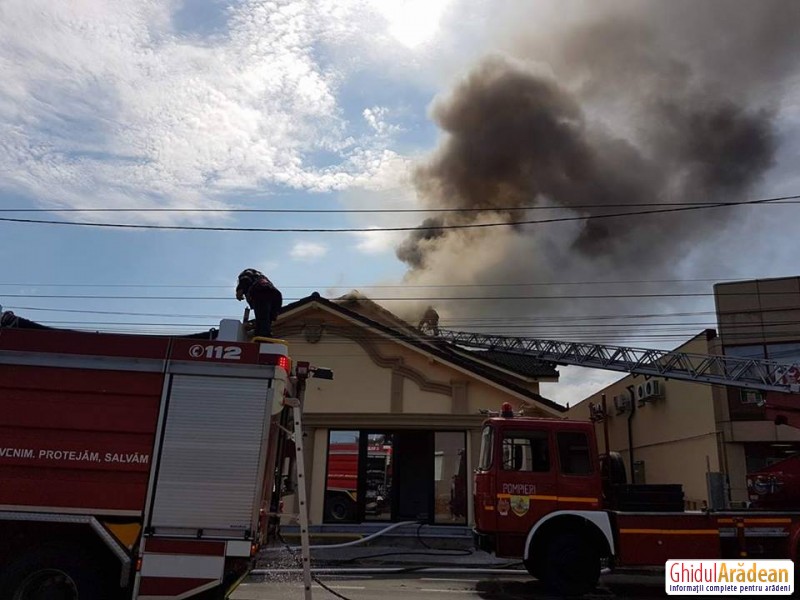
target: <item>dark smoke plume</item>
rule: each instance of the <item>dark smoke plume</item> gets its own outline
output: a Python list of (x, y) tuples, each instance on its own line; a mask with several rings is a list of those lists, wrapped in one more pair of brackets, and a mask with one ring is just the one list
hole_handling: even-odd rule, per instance
[(424, 266), (425, 245), (429, 242), (445, 235), (445, 230), (441, 230), (442, 220), (437, 218), (430, 218), (425, 220), (420, 228), (410, 234), (409, 238), (400, 245), (397, 250), (397, 256), (404, 262), (415, 268), (420, 268)]
[[(495, 219), (514, 221), (526, 213), (502, 209), (533, 205), (542, 200), (567, 208), (597, 204), (597, 208), (575, 208), (582, 215), (600, 215), (609, 210), (604, 206), (700, 198), (704, 199), (747, 190), (771, 164), (775, 148), (769, 113), (749, 111), (728, 100), (713, 98), (687, 99), (663, 98), (651, 108), (652, 122), (648, 123), (646, 152), (637, 148), (626, 139), (590, 129), (575, 97), (557, 84), (494, 56), (475, 68), (448, 101), (436, 107), (434, 117), (448, 138), (430, 162), (416, 169), (415, 182), (420, 197), (429, 205), (459, 208), (486, 208), (479, 212), (448, 213), (446, 218), (425, 222), (424, 227), (469, 223), (490, 212)], [(398, 255), (416, 269), (425, 265), (425, 255), (457, 233), (424, 229), (416, 232), (402, 245)], [(571, 246), (574, 251), (585, 253), (602, 252), (612, 229), (601, 221), (587, 221)], [(689, 216), (686, 220), (704, 220), (706, 216)]]
[[(703, 8), (703, 3), (668, 2), (643, 5), (646, 10), (603, 12), (558, 33), (557, 37), (516, 34), (513, 45), (475, 65), (453, 91), (436, 102), (431, 115), (444, 134), (438, 150), (414, 172), (414, 185), (423, 206), (480, 209), (472, 212), (449, 212), (426, 224), (442, 228), (414, 231), (400, 246), (396, 255), (410, 266), (406, 281), (434, 284), (531, 282), (588, 278), (614, 280), (653, 271), (667, 279), (690, 250), (716, 236), (737, 213), (728, 209), (673, 213), (665, 215), (579, 221), (568, 225), (534, 225), (466, 230), (445, 228), (466, 223), (506, 222), (563, 216), (592, 216), (648, 209), (618, 207), (625, 204), (745, 200), (774, 164), (777, 148), (774, 94), (800, 63), (786, 58), (800, 49), (800, 3), (783, 2), (779, 28), (767, 28), (777, 17), (775, 4), (746, 3), (740, 16), (730, 4), (716, 5), (729, 29), (709, 33), (720, 13)], [(451, 315), (479, 314), (491, 305), (461, 304), (444, 311)], [(510, 312), (531, 314), (531, 304), (508, 304)], [(563, 208), (559, 211), (507, 210), (534, 205)], [(542, 313), (555, 312), (555, 305), (535, 308)], [(760, 65), (751, 54), (771, 58)], [(740, 47), (735, 42), (738, 34), (749, 43)], [(730, 73), (723, 68), (723, 58), (731, 62)], [(518, 22), (529, 22), (524, 13), (516, 16)]]

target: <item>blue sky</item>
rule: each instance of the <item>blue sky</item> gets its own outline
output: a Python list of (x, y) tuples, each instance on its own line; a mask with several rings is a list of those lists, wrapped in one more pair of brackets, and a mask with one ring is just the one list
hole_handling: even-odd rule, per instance
[[(420, 215), (376, 214), (325, 215), (212, 213), (69, 213), (74, 208), (184, 208), (375, 209), (419, 207), (410, 178), (414, 165), (432, 154), (442, 138), (429, 109), (482, 55), (511, 51), (520, 40), (547, 40), (551, 27), (595, 10), (593, 3), (455, 0), (127, 0), (63, 3), (46, 0), (7, 0), (0, 5), (0, 69), (5, 75), (0, 94), (0, 208), (47, 208), (47, 212), (0, 215), (61, 220), (239, 227), (346, 227), (415, 226)], [(383, 233), (280, 233), (145, 231), (0, 222), (0, 304), (30, 318), (59, 325), (142, 330), (198, 331), (216, 325), (220, 318), (240, 317), (244, 306), (233, 297), (236, 273), (251, 266), (263, 269), (283, 291), (287, 301), (318, 291), (331, 297), (357, 286), (367, 293), (414, 295), (414, 290), (371, 290), (366, 286), (398, 284), (407, 269), (394, 255), (402, 235)], [(792, 206), (768, 212), (745, 212), (711, 251), (686, 250), (675, 262), (692, 262), (685, 275), (739, 278), (797, 274), (796, 211)], [(778, 107), (782, 150), (770, 175), (755, 192), (758, 196), (799, 192), (800, 110), (797, 94), (788, 92)], [(605, 373), (567, 378), (564, 390), (547, 392), (556, 399), (586, 392), (619, 376)], [(185, 299), (98, 299), (102, 296), (189, 296)], [(670, 308), (714, 309), (707, 298), (698, 304)], [(56, 298), (67, 294), (91, 298)]]
[[(240, 227), (372, 227), (370, 219), (336, 215), (139, 214), (59, 213), (58, 208), (154, 207), (331, 209), (349, 207), (413, 206), (413, 196), (402, 182), (410, 155), (435, 145), (436, 131), (425, 110), (437, 90), (423, 81), (399, 75), (424, 57), (437, 23), (426, 33), (403, 34), (404, 18), (387, 5), (369, 2), (223, 2), (215, 0), (146, 3), (135, 0), (112, 5), (92, 1), (68, 8), (46, 3), (10, 2), (0, 8), (4, 31), (0, 59), (13, 66), (10, 83), (0, 94), (1, 162), (6, 176), (0, 178), (0, 208), (53, 208), (52, 212), (14, 216), (119, 222)], [(141, 231), (1, 223), (0, 251), (4, 257), (3, 304), (12, 307), (231, 315), (240, 313), (242, 306), (231, 298), (237, 272), (255, 265), (269, 274), (291, 299), (334, 285), (362, 285), (400, 277), (404, 268), (394, 257), (388, 235)], [(229, 296), (228, 300), (187, 301), (52, 299), (51, 294)], [(45, 321), (99, 321), (97, 316), (38, 311), (28, 313)], [(51, 288), (46, 285), (119, 286), (207, 285), (208, 289), (97, 287)], [(215, 318), (189, 318), (184, 322), (214, 325)], [(130, 315), (124, 321), (164, 322)], [(363, 55), (373, 47), (380, 51), (373, 57)]]

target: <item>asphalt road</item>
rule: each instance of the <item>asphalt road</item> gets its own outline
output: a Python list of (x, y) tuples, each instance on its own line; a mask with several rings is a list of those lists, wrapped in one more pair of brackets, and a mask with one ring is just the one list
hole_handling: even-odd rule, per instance
[[(343, 575), (324, 574), (317, 576), (325, 585), (350, 600), (408, 600), (412, 599), (439, 600), (455, 598), (464, 599), (503, 600), (554, 600), (558, 597), (547, 592), (540, 583), (527, 576), (486, 574), (393, 574), (389, 575), (364, 573)], [(664, 591), (663, 578), (649, 576), (611, 575), (603, 577), (596, 593), (586, 596), (586, 600), (659, 599), (670, 597)], [(231, 598), (237, 600), (304, 600), (302, 581), (296, 573), (277, 574), (269, 579), (253, 578), (242, 584)], [(328, 600), (338, 598), (315, 583), (311, 592), (314, 599)]]

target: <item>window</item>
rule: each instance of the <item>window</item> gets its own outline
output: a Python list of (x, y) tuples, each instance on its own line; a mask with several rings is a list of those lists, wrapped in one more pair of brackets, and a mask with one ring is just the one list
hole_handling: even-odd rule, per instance
[(727, 356), (749, 359), (762, 359), (766, 358), (764, 345), (758, 344), (759, 345), (726, 346), (723, 353)]
[(437, 431), (434, 435), (435, 446), (434, 455), (435, 512), (434, 522), (438, 524), (449, 524), (466, 525), (467, 507), (468, 503), (466, 481), (467, 476), (466, 463), (465, 441), (466, 437), (464, 431)]
[(324, 517), (326, 523), (347, 523), (357, 522), (358, 518), (357, 501), (360, 431), (329, 431), (329, 438)]
[(557, 434), (559, 458), (562, 473), (569, 475), (587, 475), (592, 473), (592, 469), (589, 446), (586, 434), (578, 432), (560, 432)]
[(392, 474), (394, 466), (393, 456), (394, 442), (394, 437), (391, 432), (367, 433), (367, 449), (365, 469), (366, 473), (364, 482), (365, 520), (371, 520), (386, 521), (391, 520), (391, 513), (393, 490), (393, 478)]
[(492, 457), (493, 429), (489, 426), (485, 426), (482, 431), (481, 438), (480, 456), (479, 460), (478, 469), (485, 471), (491, 467)]
[(767, 344), (767, 352), (768, 358), (779, 362), (790, 363), (800, 362), (800, 343), (784, 343), (780, 344)]
[(503, 465), (503, 470), (511, 471), (544, 472), (550, 471), (549, 435), (547, 431), (535, 431), (513, 432), (509, 431), (504, 433), (502, 445)]
[(746, 405), (754, 405), (759, 407), (763, 405), (765, 401), (765, 392), (758, 390), (741, 389), (740, 392), (741, 404)]

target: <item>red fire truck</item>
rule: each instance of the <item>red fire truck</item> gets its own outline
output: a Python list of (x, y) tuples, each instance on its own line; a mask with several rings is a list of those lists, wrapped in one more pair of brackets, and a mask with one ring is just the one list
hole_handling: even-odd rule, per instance
[(325, 504), (326, 517), (329, 522), (347, 522), (356, 519), (358, 478), (358, 444), (347, 442), (331, 442), (328, 458)]
[(758, 508), (781, 509), (800, 507), (800, 455), (796, 454), (747, 474), (747, 483), (749, 498), (752, 506)]
[[(685, 511), (682, 485), (629, 485), (621, 455), (611, 452), (599, 455), (594, 422), (516, 417), (507, 404), (500, 415), (487, 419), (483, 425), (479, 464), (474, 474), (473, 499), (476, 545), (501, 557), (521, 559), (530, 573), (562, 595), (582, 595), (595, 588), (603, 568), (660, 566), (673, 559), (779, 558), (797, 561), (800, 542), (800, 505), (790, 510), (761, 509)], [(515, 337), (496, 336), (440, 330), (439, 338), (461, 346), (524, 355), (561, 364), (600, 368), (643, 375), (755, 389), (785, 397), (775, 422), (787, 423), (798, 407), (798, 367), (770, 361)]]
[(0, 598), (22, 600), (47, 597), (68, 600), (221, 599), (248, 572), (255, 552), (266, 539), (269, 512), (275, 512), (275, 469), (282, 446), (280, 432), (288, 411), (283, 407), (295, 384), (285, 343), (227, 341), (222, 331), (183, 337), (96, 333), (49, 329), (6, 313), (0, 329)]
[[(358, 519), (359, 444), (354, 442), (339, 442), (331, 441), (328, 457), (325, 503), (325, 517), (328, 522), (349, 522)], [(379, 515), (388, 509), (387, 503), (390, 496), (392, 446), (384, 444), (369, 444), (367, 448), (365, 475), (366, 480), (364, 509), (366, 514)]]
[(521, 559), (530, 573), (563, 595), (583, 595), (596, 587), (602, 568), (660, 566), (673, 559), (774, 558), (797, 560), (800, 541), (800, 507), (793, 511), (685, 511), (681, 485), (628, 484), (619, 454), (598, 455), (593, 422), (516, 417), (507, 405), (502, 416), (487, 419), (483, 428), (479, 464), (474, 476), (475, 537), (477, 546), (498, 556)]

